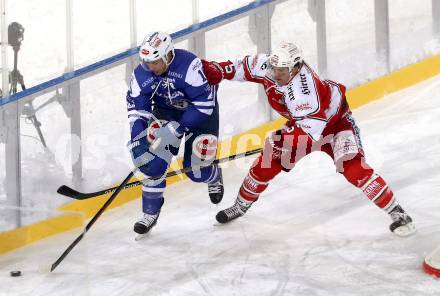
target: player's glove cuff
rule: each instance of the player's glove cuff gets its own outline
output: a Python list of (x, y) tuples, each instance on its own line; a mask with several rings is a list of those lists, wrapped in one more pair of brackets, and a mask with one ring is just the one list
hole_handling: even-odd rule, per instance
[(139, 168), (149, 162), (154, 156), (148, 151), (149, 144), (146, 138), (147, 137), (143, 137), (137, 140), (132, 140), (128, 142), (127, 146), (130, 152), (132, 159), (133, 164), (138, 168)]
[(214, 85), (218, 84), (224, 79), (224, 75), (223, 70), (220, 64), (216, 62), (211, 61), (202, 60), (203, 70), (208, 81), (209, 85)]

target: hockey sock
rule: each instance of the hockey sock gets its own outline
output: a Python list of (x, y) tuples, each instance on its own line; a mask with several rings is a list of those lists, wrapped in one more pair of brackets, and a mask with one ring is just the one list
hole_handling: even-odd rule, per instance
[(361, 188), (365, 195), (379, 207), (388, 213), (398, 204), (393, 195), (393, 193), (386, 183), (383, 178), (376, 174), (373, 174), (361, 187)]
[(142, 195), (142, 204), (143, 212), (150, 215), (154, 215), (158, 213), (160, 210), (164, 202), (163, 193), (164, 192), (143, 192)]
[(253, 175), (251, 170), (245, 178), (240, 189), (239, 194), (242, 198), (248, 201), (253, 201), (257, 200), (260, 194), (267, 188), (268, 184), (268, 182), (264, 182), (260, 181), (254, 176)]

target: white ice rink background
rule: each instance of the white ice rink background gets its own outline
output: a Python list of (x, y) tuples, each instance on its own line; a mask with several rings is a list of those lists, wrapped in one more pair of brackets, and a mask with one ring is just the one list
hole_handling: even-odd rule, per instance
[[(134, 242), (131, 227), (140, 214), (140, 199), (104, 214), (84, 240), (51, 275), (44, 271), (79, 233), (80, 229), (38, 242), (0, 257), (0, 295), (390, 295), (440, 295), (440, 282), (423, 274), (420, 268), (423, 256), (440, 243), (437, 196), (439, 192), (440, 110), (439, 106), (440, 80), (439, 76), (355, 110), (368, 161), (387, 180), (404, 207), (414, 219), (419, 231), (415, 236), (403, 239), (395, 237), (388, 230), (389, 218), (335, 172), (332, 162), (327, 156), (316, 153), (302, 160), (292, 172), (278, 177), (245, 217), (227, 226), (217, 226), (214, 218), (217, 211), (231, 204), (253, 158), (226, 166), (224, 173), (226, 191), (224, 200), (218, 208), (209, 203), (205, 186), (185, 181), (167, 189), (163, 212), (150, 237), (138, 243)], [(84, 191), (94, 191), (118, 182), (128, 173), (130, 159), (125, 147), (128, 129), (125, 110), (125, 68), (121, 66), (81, 82), (84, 160)], [(53, 104), (38, 114), (50, 151), (44, 151), (36, 139), (34, 126), (22, 124), (23, 202), (25, 223), (52, 216), (52, 210), (71, 200), (55, 194), (57, 186), (70, 182), (71, 174), (67, 149), (70, 139), (68, 122), (60, 105)], [(373, 0), (360, 0), (353, 6), (351, 1), (327, 0), (328, 49), (330, 78), (352, 87), (384, 74), (384, 66), (375, 60)], [(21, 22), (26, 30), (19, 58), (19, 68), (28, 87), (60, 75), (65, 67), (64, 1), (47, 0), (29, 1), (10, 1), (9, 20)], [(129, 42), (126, 2), (114, 0), (75, 0), (75, 66), (81, 67), (126, 49)], [(429, 1), (390, 0), (392, 70), (440, 52), (439, 39), (432, 38)], [(222, 125), (220, 131), (223, 138), (246, 130), (266, 121), (256, 98), (257, 89), (254, 85), (225, 82), (221, 87), (219, 97)], [(274, 45), (283, 39), (293, 40), (303, 47), (306, 60), (316, 68), (316, 48), (314, 24), (307, 11), (307, 1), (293, 0), (280, 5), (274, 12), (272, 35)], [(206, 34), (207, 58), (219, 60), (255, 53), (256, 49), (248, 34), (248, 20), (244, 19)], [(151, 7), (138, 1), (138, 41), (147, 32), (157, 28), (172, 32), (191, 24), (191, 10), (181, 1), (160, 1), (167, 9), (151, 14)], [(248, 1), (200, 1), (201, 21), (242, 5)], [(21, 269), (24, 275), (19, 278), (9, 278), (9, 270)], [(0, 161), (0, 181), (4, 182), (4, 163)], [(105, 11), (97, 23), (95, 11)], [(0, 218), (1, 229), (10, 227)], [(0, 201), (5, 197), (0, 186)], [(44, 97), (36, 99), (36, 103), (44, 102)], [(177, 47), (187, 47), (183, 41)]]

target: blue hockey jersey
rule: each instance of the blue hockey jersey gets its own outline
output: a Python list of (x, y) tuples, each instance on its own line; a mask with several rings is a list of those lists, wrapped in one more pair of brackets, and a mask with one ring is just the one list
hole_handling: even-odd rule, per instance
[(208, 117), (212, 115), (216, 104), (216, 91), (215, 87), (209, 85), (203, 71), (201, 60), (193, 54), (185, 50), (179, 49), (175, 49), (175, 56), (166, 73), (162, 75), (158, 76), (141, 64), (133, 71), (129, 89), (127, 93), (127, 103), (128, 113), (131, 129), (131, 137), (134, 138), (141, 132), (147, 129), (153, 105), (163, 109), (173, 110), (172, 114), (179, 114), (179, 118), (173, 119), (179, 122), (182, 128), (187, 131), (197, 127), (207, 120)]

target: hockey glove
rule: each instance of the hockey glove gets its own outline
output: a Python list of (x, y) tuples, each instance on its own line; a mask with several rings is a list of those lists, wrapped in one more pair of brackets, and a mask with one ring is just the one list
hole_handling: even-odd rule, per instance
[(216, 62), (211, 61), (211, 62), (202, 59), (203, 70), (207, 79), (209, 84), (211, 85), (215, 85), (220, 83), (224, 77), (223, 70), (221, 66)]
[(169, 154), (173, 149), (179, 149), (180, 141), (183, 135), (183, 130), (179, 123), (175, 121), (171, 121), (159, 128), (154, 132), (154, 136), (155, 140), (151, 145), (150, 150), (153, 153), (164, 159), (168, 159), (169, 157), (168, 155), (164, 155), (167, 157), (161, 157), (161, 154)]
[(131, 154), (132, 160), (134, 165), (138, 168), (146, 164), (154, 158), (154, 155), (150, 153), (149, 149), (149, 145), (148, 141), (146, 137), (141, 137), (140, 139), (136, 140), (131, 140), (128, 144), (128, 148)]

